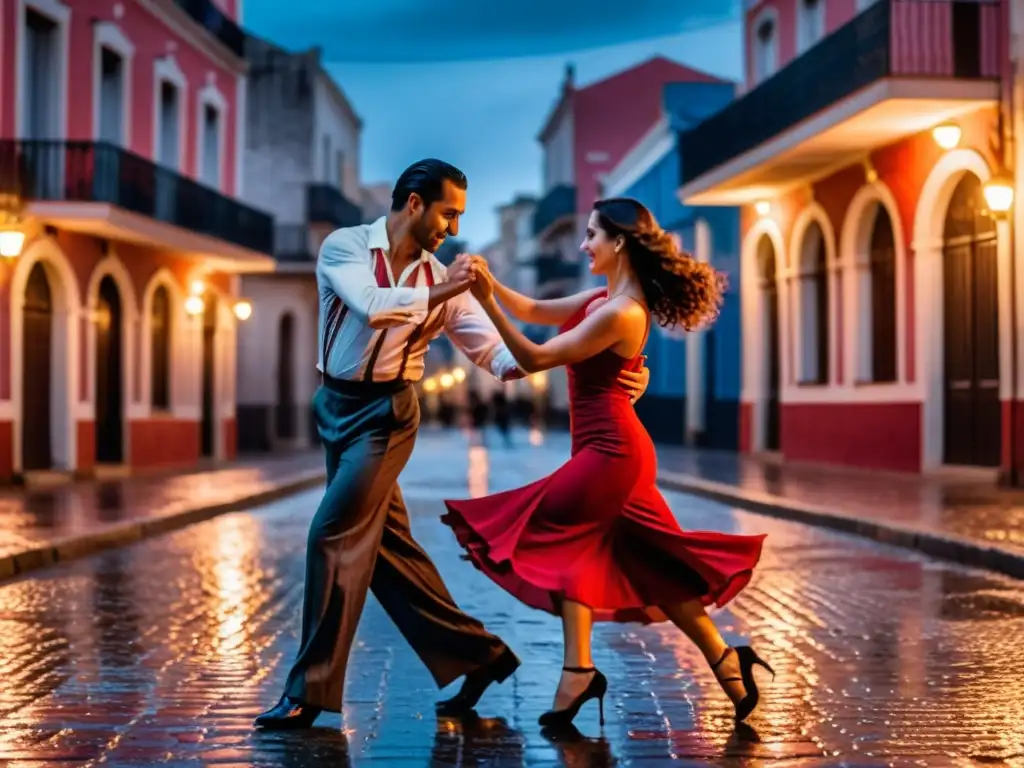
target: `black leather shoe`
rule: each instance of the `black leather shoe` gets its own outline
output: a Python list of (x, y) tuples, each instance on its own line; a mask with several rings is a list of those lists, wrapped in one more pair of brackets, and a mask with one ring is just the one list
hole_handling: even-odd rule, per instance
[(493, 683), (501, 683), (514, 673), (521, 662), (507, 646), (504, 651), (493, 662), (466, 675), (461, 689), (454, 697), (437, 703), (436, 708), (438, 714), (446, 716), (462, 715), (473, 710), (488, 687)]
[(321, 708), (305, 704), (287, 696), (283, 696), (275, 706), (257, 717), (254, 722), (254, 727), (270, 730), (303, 729), (311, 727), (321, 712)]

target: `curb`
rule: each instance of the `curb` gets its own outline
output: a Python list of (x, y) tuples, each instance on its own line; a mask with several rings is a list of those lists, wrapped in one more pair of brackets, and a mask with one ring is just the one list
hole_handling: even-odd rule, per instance
[(1013, 550), (952, 534), (942, 534), (913, 528), (885, 521), (869, 520), (804, 503), (785, 499), (770, 493), (744, 490), (729, 484), (716, 482), (681, 473), (659, 471), (658, 483), (665, 487), (772, 517), (809, 524), (863, 537), (881, 543), (916, 551), (935, 558), (951, 561), (968, 566), (991, 570), (1019, 579), (1024, 579), (1024, 554)]
[(228, 513), (273, 502), (294, 494), (324, 484), (325, 475), (323, 469), (305, 473), (260, 492), (246, 495), (215, 504), (178, 510), (161, 515), (111, 525), (100, 530), (62, 538), (19, 552), (0, 557), (0, 580), (7, 579), (56, 564), (88, 556), (104, 550), (125, 546)]

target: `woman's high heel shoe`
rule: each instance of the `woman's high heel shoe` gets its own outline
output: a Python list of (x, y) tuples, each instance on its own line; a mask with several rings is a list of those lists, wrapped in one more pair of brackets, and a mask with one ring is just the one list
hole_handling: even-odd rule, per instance
[(736, 682), (742, 682), (746, 695), (739, 701), (734, 703), (735, 709), (735, 718), (737, 722), (742, 722), (754, 711), (759, 701), (759, 690), (753, 674), (753, 666), (759, 665), (771, 673), (774, 681), (775, 673), (771, 666), (757, 655), (755, 651), (750, 646), (742, 646), (735, 648), (727, 648), (720, 659), (711, 667), (715, 673), (731, 652), (737, 654), (740, 670), (740, 677), (719, 678), (719, 683)]
[(604, 726), (603, 700), (607, 690), (607, 679), (601, 672), (594, 667), (583, 668), (577, 667), (563, 667), (563, 670), (576, 674), (594, 673), (593, 677), (585, 690), (574, 699), (567, 708), (545, 712), (539, 719), (539, 725), (554, 728), (570, 726), (583, 704), (592, 699), (598, 699), (600, 724)]

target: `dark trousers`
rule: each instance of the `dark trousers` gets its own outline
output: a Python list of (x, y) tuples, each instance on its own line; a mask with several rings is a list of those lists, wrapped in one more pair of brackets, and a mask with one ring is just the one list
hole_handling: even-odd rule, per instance
[(368, 384), (318, 389), (313, 401), (318, 429), (326, 449), (328, 487), (311, 524), (308, 537), (301, 647), (285, 686), (287, 696), (329, 711), (341, 711), (346, 665), (369, 587), (441, 687), (495, 659), (506, 648), (503, 642), (458, 608), (431, 560), (413, 538), (405, 505), (396, 481), (412, 453), (419, 422), (419, 404), (413, 387)]

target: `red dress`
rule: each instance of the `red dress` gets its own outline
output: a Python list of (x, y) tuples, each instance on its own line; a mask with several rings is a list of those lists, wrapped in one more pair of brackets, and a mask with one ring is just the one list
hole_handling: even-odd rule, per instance
[[(527, 605), (558, 615), (561, 597), (592, 607), (595, 621), (649, 622), (667, 619), (658, 606), (696, 599), (723, 606), (747, 584), (760, 557), (764, 537), (682, 530), (656, 485), (656, 455), (654, 446), (617, 378), (623, 369), (636, 369), (641, 358), (627, 359), (607, 350), (568, 367), (572, 447), (570, 459), (552, 474), (526, 486), (481, 498), (445, 501), (449, 512), (441, 519), (451, 527), (473, 563), (500, 586)], [(560, 330), (571, 328), (583, 319), (589, 304)]]

